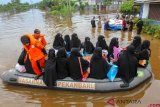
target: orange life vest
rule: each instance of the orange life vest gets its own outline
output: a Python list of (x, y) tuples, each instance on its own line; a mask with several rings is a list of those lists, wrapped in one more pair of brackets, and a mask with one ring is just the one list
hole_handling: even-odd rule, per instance
[(29, 39), (30, 41), (30, 45), (28, 46), (23, 45), (25, 46), (23, 46), (27, 53), (28, 56), (29, 54), (29, 59), (32, 60), (36, 61), (41, 59), (45, 57), (44, 52), (43, 54), (42, 50), (44, 47), (42, 44), (31, 35), (30, 34), (26, 34), (26, 35)]
[[(42, 45), (46, 46), (45, 45), (47, 44), (43, 34), (40, 34), (39, 38), (37, 40), (42, 43)], [(34, 34), (33, 35), (34, 37)], [(36, 38), (35, 37), (35, 39), (36, 39)]]

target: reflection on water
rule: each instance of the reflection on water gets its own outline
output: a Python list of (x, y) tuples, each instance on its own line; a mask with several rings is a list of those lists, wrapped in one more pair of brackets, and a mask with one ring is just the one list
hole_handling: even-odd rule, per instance
[[(44, 33), (46, 38), (48, 42), (47, 47), (48, 48), (52, 47), (52, 43), (54, 38), (54, 35), (58, 32), (63, 33), (63, 35), (67, 34), (71, 35), (74, 32), (78, 34), (79, 38), (83, 41), (86, 36), (89, 36), (94, 44), (96, 43), (98, 35), (100, 34), (105, 36), (108, 46), (112, 37), (119, 37), (120, 47), (124, 47), (129, 44), (130, 44), (133, 38), (137, 34), (134, 32), (108, 31), (104, 31), (103, 28), (91, 28), (90, 21), (94, 14), (86, 13), (90, 15), (78, 15), (81, 13), (77, 13), (71, 18), (65, 19), (61, 17), (57, 18), (58, 17), (51, 17), (50, 14), (34, 9), (36, 10), (31, 10), (27, 12), (22, 13), (13, 15), (0, 14), (0, 51), (1, 49), (0, 56), (0, 73), (11, 68), (15, 66), (18, 57), (21, 51), (22, 47), (19, 39), (22, 34), (27, 33), (33, 33), (34, 28), (39, 28), (43, 34)], [(154, 39), (151, 37), (143, 34), (141, 38), (151, 40), (151, 48), (152, 52), (151, 57), (151, 62), (154, 76), (153, 80), (147, 82), (143, 84), (135, 89), (130, 91), (109, 93), (94, 93), (78, 92), (64, 91), (50, 90), (29, 88), (12, 86), (3, 84), (0, 80), (0, 103), (1, 107), (21, 107), (22, 105), (25, 107), (59, 107), (63, 106), (72, 107), (80, 107), (84, 106), (91, 107), (100, 107), (107, 106), (106, 101), (111, 98), (122, 99), (133, 99), (137, 100), (139, 99), (143, 101), (140, 107), (147, 106), (148, 99), (152, 103), (157, 99), (159, 99), (155, 101), (160, 101), (158, 94), (157, 94), (160, 88), (160, 81), (160, 53), (160, 40)], [(135, 107), (135, 104), (116, 104), (121, 107), (127, 106), (131, 106)], [(114, 17), (112, 13), (109, 17)]]
[[(147, 90), (151, 83), (146, 83), (148, 84), (144, 84), (136, 89), (138, 90), (133, 90), (125, 92), (106, 93), (100, 94), (102, 93), (98, 93), (76, 92), (66, 91), (48, 90), (36, 89), (32, 88), (16, 87), (9, 85), (5, 85), (4, 89), (6, 92), (13, 93), (14, 96), (18, 95), (17, 94), (21, 96), (19, 97), (14, 99), (16, 100), (20, 99), (20, 97), (24, 98), (25, 98), (27, 104), (30, 103), (34, 105), (38, 105), (42, 107), (54, 107), (52, 106), (58, 107), (63, 106), (68, 107), (73, 106), (75, 105), (79, 107), (86, 106), (88, 107), (107, 106), (107, 100), (111, 98), (122, 99), (129, 99), (136, 100), (140, 99), (144, 96), (145, 90)], [(118, 104), (116, 105), (123, 106), (127, 104), (125, 104)]]

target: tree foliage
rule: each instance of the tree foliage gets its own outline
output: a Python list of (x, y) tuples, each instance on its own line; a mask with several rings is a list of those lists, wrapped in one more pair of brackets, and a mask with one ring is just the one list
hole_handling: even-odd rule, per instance
[(19, 12), (27, 10), (31, 7), (30, 6), (28, 3), (20, 3), (20, 0), (11, 0), (11, 3), (9, 3), (4, 5), (0, 5), (0, 12), (15, 12), (13, 13), (18, 12)]
[(38, 5), (38, 7), (41, 9), (45, 9), (49, 8), (50, 11), (51, 9), (51, 13), (55, 15), (64, 15), (64, 16), (68, 15), (72, 13), (75, 7), (75, 2), (76, 4), (77, 0), (45, 0), (41, 1)]
[(124, 2), (120, 7), (120, 11), (125, 14), (129, 14), (133, 13), (133, 10), (134, 0), (128, 0)]
[(107, 6), (111, 5), (112, 4), (112, 0), (103, 0), (103, 4)]

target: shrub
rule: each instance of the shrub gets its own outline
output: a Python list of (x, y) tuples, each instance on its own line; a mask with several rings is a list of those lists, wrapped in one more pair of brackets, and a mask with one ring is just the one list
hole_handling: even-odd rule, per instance
[(148, 19), (143, 20), (144, 22), (143, 33), (146, 33), (156, 38), (159, 38), (160, 40), (160, 25), (156, 25), (154, 24), (154, 20)]

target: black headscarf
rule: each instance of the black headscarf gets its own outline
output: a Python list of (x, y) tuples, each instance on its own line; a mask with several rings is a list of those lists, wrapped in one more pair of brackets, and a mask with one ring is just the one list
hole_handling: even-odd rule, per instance
[(65, 48), (60, 48), (57, 53), (56, 66), (57, 73), (58, 77), (58, 79), (63, 79), (68, 76), (68, 61), (66, 57), (66, 53)]
[(56, 64), (55, 54), (55, 50), (54, 49), (50, 49), (49, 51), (48, 58), (49, 56), (48, 60), (45, 61), (44, 70), (45, 74), (44, 72), (43, 79), (44, 83), (49, 87), (51, 87), (55, 85), (55, 82), (57, 79)]
[(109, 56), (113, 57), (113, 48), (114, 46), (118, 48), (119, 46), (118, 38), (114, 37), (111, 39), (111, 41), (109, 47), (108, 53), (108, 57), (111, 57)]
[(137, 60), (145, 60), (143, 59), (148, 60), (149, 60), (149, 59), (151, 55), (150, 45), (150, 41), (148, 40), (144, 40), (142, 43), (141, 47), (141, 51), (135, 56), (139, 59)]
[(95, 48), (93, 55), (91, 59), (90, 66), (90, 76), (91, 78), (102, 79), (106, 78), (106, 75), (109, 69), (109, 65), (108, 64), (104, 58), (102, 58), (102, 48), (100, 47), (96, 47), (98, 48)]
[(80, 48), (81, 46), (81, 42), (76, 33), (74, 33), (72, 34), (71, 43), (71, 48)]
[(135, 47), (133, 45), (129, 45), (126, 50), (126, 51), (123, 52), (120, 56), (117, 62), (118, 68), (118, 76), (120, 76), (125, 82), (129, 83), (132, 79), (133, 78), (137, 75), (138, 60), (137, 59), (134, 55)]
[(57, 58), (66, 58), (67, 57), (66, 54), (65, 48), (60, 48), (57, 53)]
[(141, 49), (141, 50), (146, 49), (150, 49), (150, 41), (149, 40), (145, 40), (142, 42)]
[(102, 49), (103, 51), (103, 49), (108, 50), (108, 45), (106, 44), (105, 37), (101, 35), (98, 37), (98, 42), (96, 43), (96, 47), (101, 47)]
[(71, 49), (70, 43), (71, 41), (69, 35), (65, 35), (64, 38), (65, 43), (65, 47), (66, 51), (70, 51)]
[[(72, 48), (71, 50), (71, 54), (69, 60), (68, 58), (69, 71), (70, 77), (75, 80), (78, 80), (82, 78), (80, 67), (80, 64), (78, 60), (78, 57), (81, 57), (81, 55), (79, 51), (79, 48)], [(84, 58), (80, 58), (82, 68), (83, 72), (85, 72), (89, 65), (89, 62), (88, 61), (83, 59)]]
[(79, 51), (81, 50), (78, 48), (73, 48), (72, 47), (71, 52), (70, 58), (74, 58), (81, 57), (82, 56)]
[(135, 47), (135, 51), (136, 51), (140, 50), (141, 42), (142, 41), (140, 36), (135, 36), (132, 43), (130, 44), (133, 45)]
[(102, 58), (102, 48), (100, 47), (96, 47), (94, 51), (93, 55), (91, 59), (91, 61), (94, 61)]
[(50, 49), (48, 54), (48, 58), (49, 60), (53, 60), (55, 57), (55, 50), (54, 49)]
[(91, 42), (89, 37), (87, 37), (85, 38), (84, 47), (84, 51), (88, 53), (88, 54), (92, 54), (94, 50), (94, 47), (92, 43)]
[(53, 48), (58, 49), (65, 46), (64, 41), (62, 37), (62, 34), (58, 33), (57, 34), (55, 37), (55, 39), (53, 43)]
[(135, 47), (133, 45), (129, 45), (128, 47), (127, 45), (126, 53), (129, 55), (133, 55), (135, 50)]

